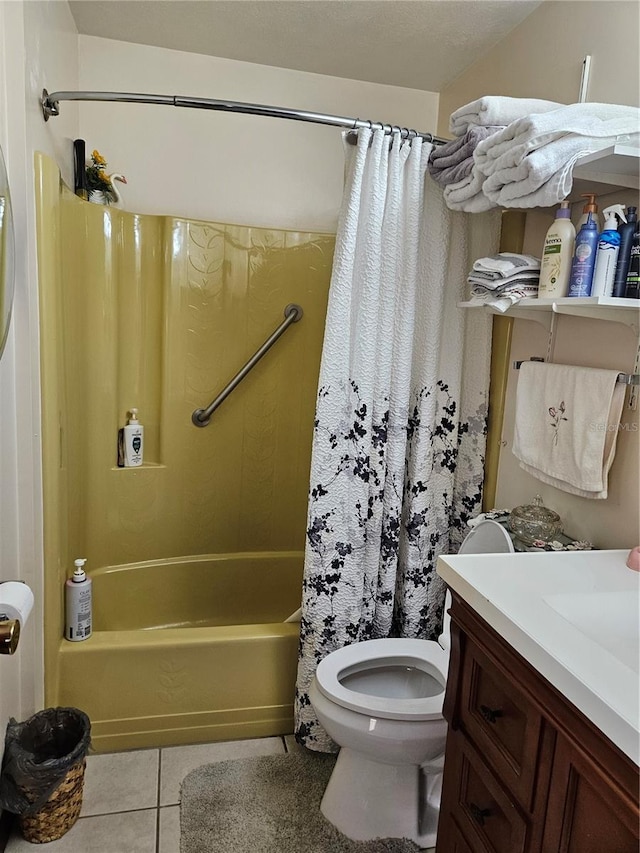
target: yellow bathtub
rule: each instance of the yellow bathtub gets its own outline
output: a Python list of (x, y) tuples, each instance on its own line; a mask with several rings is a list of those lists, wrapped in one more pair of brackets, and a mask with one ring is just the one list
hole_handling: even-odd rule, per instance
[(293, 731), (292, 707), (295, 681), (299, 624), (284, 621), (299, 607), (303, 560), (302, 552), (269, 552), (195, 556), (106, 567), (93, 571), (94, 634), (83, 643), (60, 642), (58, 704), (82, 708), (92, 720), (92, 743), (97, 752), (284, 734)]

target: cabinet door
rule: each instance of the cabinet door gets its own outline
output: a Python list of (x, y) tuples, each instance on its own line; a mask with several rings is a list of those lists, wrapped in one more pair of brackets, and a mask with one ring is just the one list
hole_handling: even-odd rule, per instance
[(554, 757), (542, 853), (638, 853), (638, 807), (611, 780), (607, 775), (580, 750), (559, 736)]

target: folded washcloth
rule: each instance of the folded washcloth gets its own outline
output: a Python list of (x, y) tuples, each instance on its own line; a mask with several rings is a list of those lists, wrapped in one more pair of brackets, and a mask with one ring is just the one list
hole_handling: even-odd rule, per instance
[(480, 285), (474, 284), (471, 291), (470, 301), (489, 305), (503, 313), (523, 298), (535, 298), (538, 294), (539, 280), (535, 278), (530, 280), (524, 279), (510, 284), (499, 290), (491, 290)]
[(548, 207), (566, 198), (570, 193), (573, 182), (573, 169), (577, 159), (621, 141), (640, 148), (640, 110), (632, 107), (603, 104), (575, 104), (551, 112), (532, 116), (517, 121), (478, 144), (474, 152), (475, 169), (487, 176), (481, 187), (483, 192), (495, 205), (512, 208)]
[(483, 187), (486, 177), (478, 171), (475, 164), (470, 173), (459, 182), (449, 184), (444, 187), (443, 194), (445, 203), (449, 209), (471, 213), (478, 213), (486, 211), (498, 206), (483, 193)]
[(439, 185), (443, 186), (460, 181), (468, 176), (474, 166), (473, 152), (480, 141), (504, 128), (502, 126), (494, 127), (486, 127), (474, 126), (464, 135), (442, 145), (435, 146), (429, 155), (428, 170), (431, 176)]
[(450, 116), (449, 131), (458, 137), (463, 136), (473, 126), (491, 126), (508, 125), (518, 119), (533, 113), (542, 113), (552, 110), (556, 110), (563, 105), (558, 103), (544, 100), (516, 98), (501, 96), (484, 96), (457, 109)]
[(624, 399), (624, 386), (617, 382), (618, 371), (531, 362), (522, 362), (517, 390), (513, 453), (520, 461), (520, 466), (537, 478), (567, 492), (590, 498), (606, 498), (608, 473), (614, 458), (617, 435)]
[(520, 273), (513, 276), (506, 280), (496, 281), (488, 281), (477, 277), (478, 274), (470, 275), (467, 280), (478, 293), (483, 292), (498, 294), (512, 290), (524, 284), (535, 284), (537, 289), (539, 281), (539, 273)]
[(476, 260), (473, 265), (473, 272), (485, 273), (495, 279), (502, 278), (507, 278), (515, 273), (521, 272), (527, 270), (540, 270), (541, 266), (540, 259), (530, 255), (507, 252), (502, 252)]

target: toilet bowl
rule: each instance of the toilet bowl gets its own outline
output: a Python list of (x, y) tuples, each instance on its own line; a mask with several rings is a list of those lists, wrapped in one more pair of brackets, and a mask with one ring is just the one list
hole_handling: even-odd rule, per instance
[[(370, 840), (376, 838), (409, 838), (422, 847), (435, 846), (447, 726), (442, 714), (449, 658), (449, 615), (445, 613), (443, 632), (438, 642), (397, 638), (368, 640), (338, 649), (320, 662), (309, 691), (310, 700), (321, 724), (341, 749), (321, 803), (321, 811), (328, 820), (352, 840)], [(507, 531), (496, 522), (485, 520), (476, 525), (463, 542), (458, 554), (514, 552), (513, 543)], [(451, 606), (448, 592), (444, 610)]]

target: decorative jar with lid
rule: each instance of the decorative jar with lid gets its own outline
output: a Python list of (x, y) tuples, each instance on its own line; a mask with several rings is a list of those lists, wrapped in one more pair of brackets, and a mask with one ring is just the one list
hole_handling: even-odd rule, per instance
[(557, 535), (562, 533), (563, 529), (561, 518), (558, 514), (544, 506), (540, 495), (536, 495), (531, 504), (518, 506), (512, 510), (507, 521), (508, 528), (519, 540), (526, 544), (531, 545), (537, 540), (548, 542), (554, 540)]

